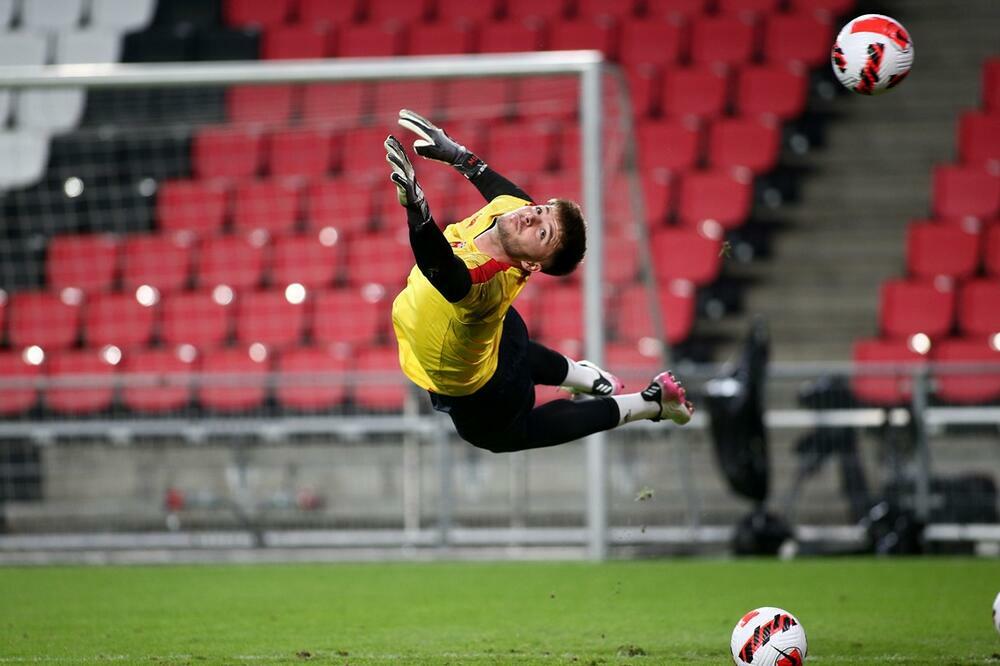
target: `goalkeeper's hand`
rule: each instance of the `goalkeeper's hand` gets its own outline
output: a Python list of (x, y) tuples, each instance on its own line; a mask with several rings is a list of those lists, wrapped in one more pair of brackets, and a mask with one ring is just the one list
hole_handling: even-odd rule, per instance
[(414, 141), (413, 146), (416, 153), (424, 158), (444, 162), (453, 166), (469, 179), (478, 175), (486, 168), (486, 164), (461, 144), (452, 139), (446, 132), (415, 112), (403, 108), (399, 113), (398, 123), (403, 127), (417, 134), (420, 138)]
[(423, 190), (418, 184), (412, 164), (406, 154), (404, 147), (394, 136), (389, 135), (383, 144), (386, 150), (386, 159), (392, 168), (390, 178), (396, 186), (398, 202), (409, 210), (419, 211), (424, 222), (430, 218), (428, 207)]

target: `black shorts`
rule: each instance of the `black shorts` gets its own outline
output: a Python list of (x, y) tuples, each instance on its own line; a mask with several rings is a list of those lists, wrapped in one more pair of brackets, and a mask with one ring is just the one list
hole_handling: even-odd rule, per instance
[(503, 325), (499, 349), (498, 364), (494, 375), (477, 392), (464, 396), (447, 396), (429, 392), (433, 408), (450, 415), (460, 436), (471, 444), (490, 449), (493, 443), (521, 436), (528, 413), (533, 409), (535, 401), (535, 388), (527, 358), (529, 338), (525, 322), (512, 306), (507, 312)]

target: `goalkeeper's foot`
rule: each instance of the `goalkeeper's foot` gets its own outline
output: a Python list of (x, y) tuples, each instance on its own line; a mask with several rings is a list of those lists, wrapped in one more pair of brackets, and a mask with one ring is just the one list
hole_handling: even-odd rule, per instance
[(669, 370), (656, 376), (645, 390), (641, 394), (644, 400), (660, 404), (660, 414), (651, 420), (658, 421), (666, 418), (679, 425), (683, 425), (689, 422), (694, 410), (694, 406), (686, 397), (686, 393), (680, 382), (673, 375)]
[(596, 372), (597, 376), (589, 390), (576, 387), (561, 387), (565, 390), (574, 395), (583, 394), (604, 397), (620, 394), (624, 389), (624, 384), (619, 378), (587, 360), (576, 361), (577, 365), (585, 367)]

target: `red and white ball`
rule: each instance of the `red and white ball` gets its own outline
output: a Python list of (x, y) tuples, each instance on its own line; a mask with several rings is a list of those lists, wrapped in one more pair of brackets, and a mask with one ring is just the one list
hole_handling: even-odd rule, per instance
[(751, 611), (744, 615), (733, 630), (731, 642), (731, 652), (735, 666), (802, 666), (807, 656), (807, 641), (805, 631), (796, 617), (787, 611), (776, 607), (762, 607)]
[(858, 94), (875, 95), (883, 93), (893, 88), (903, 81), (910, 71), (914, 58), (913, 44), (909, 34), (899, 22), (888, 16), (877, 14), (866, 14), (849, 21), (840, 32), (833, 47), (831, 59), (834, 73), (842, 85)]

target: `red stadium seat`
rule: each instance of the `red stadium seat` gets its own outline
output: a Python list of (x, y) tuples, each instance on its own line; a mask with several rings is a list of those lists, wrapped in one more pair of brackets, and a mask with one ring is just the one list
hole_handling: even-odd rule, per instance
[(261, 42), (261, 57), (266, 60), (305, 59), (319, 59), (331, 56), (330, 39), (326, 28), (319, 24), (297, 24), (276, 26), (266, 30), (263, 34)]
[(258, 346), (251, 350), (244, 346), (236, 348), (221, 348), (204, 351), (202, 358), (202, 384), (197, 391), (202, 406), (209, 410), (220, 412), (240, 412), (259, 408), (263, 404), (266, 394), (266, 383), (271, 361), (269, 353)]
[(654, 65), (648, 65), (633, 66), (626, 69), (625, 73), (628, 84), (633, 117), (639, 122), (648, 117), (660, 114), (661, 80), (660, 69)]
[(331, 131), (321, 128), (297, 128), (277, 131), (270, 135), (270, 151), (268, 163), (268, 170), (271, 176), (279, 178), (288, 177), (314, 178), (326, 175), (334, 165), (334, 152)]
[(478, 42), (478, 52), (485, 53), (523, 52), (540, 50), (544, 46), (542, 30), (536, 22), (526, 21), (519, 18), (511, 18), (506, 20), (486, 23), (480, 27)]
[[(853, 349), (853, 359), (858, 372), (852, 379), (852, 389), (855, 397), (863, 403), (887, 407), (892, 406), (909, 405), (913, 387), (912, 376), (915, 369), (925, 362), (925, 357), (910, 348), (905, 340), (866, 339), (855, 342)], [(891, 369), (888, 365), (898, 365), (899, 369)]]
[(298, 0), (298, 15), (300, 23), (310, 25), (326, 26), (330, 24), (341, 25), (351, 23), (359, 16), (359, 3), (355, 0)]
[(194, 137), (192, 151), (192, 164), (195, 175), (202, 179), (223, 178), (234, 179), (251, 177), (258, 173), (263, 161), (262, 137), (259, 133), (248, 127), (230, 127), (209, 127), (198, 130)]
[(387, 167), (385, 150), (382, 144), (391, 130), (386, 127), (370, 127), (349, 130), (340, 135), (342, 153), (345, 157), (342, 161), (342, 173), (347, 176), (358, 178), (370, 177), (374, 173), (383, 173)]
[(636, 130), (636, 142), (639, 154), (638, 161), (641, 173), (649, 173), (659, 170), (670, 172), (685, 171), (698, 165), (703, 151), (703, 137), (700, 124), (690, 118), (640, 122)]
[(880, 329), (884, 336), (891, 338), (902, 338), (922, 333), (933, 339), (947, 336), (951, 330), (955, 316), (955, 294), (948, 286), (937, 286), (932, 283), (893, 279), (883, 283), (881, 289), (879, 316)]
[(564, 75), (555, 75), (551, 76), (537, 76), (518, 79), (513, 82), (515, 105), (515, 113), (519, 116), (534, 121), (542, 119), (553, 119), (571, 122), (577, 118), (579, 103), (579, 82), (577, 77)]
[[(578, 173), (555, 172), (557, 173), (538, 174), (530, 179), (530, 194), (534, 197), (536, 202), (544, 202), (552, 198), (563, 198), (582, 203), (581, 181)], [(473, 212), (468, 209), (467, 214)]]
[(986, 60), (983, 66), (981, 90), (982, 100), (982, 106), (984, 110), (994, 115), (1000, 112), (1000, 56), (995, 56)]
[(731, 87), (729, 77), (724, 68), (696, 66), (694, 67), (672, 67), (666, 68), (663, 75), (661, 106), (663, 114), (667, 116), (686, 116), (709, 117), (722, 115), (728, 106)]
[(107, 291), (112, 287), (117, 267), (119, 244), (114, 236), (105, 234), (91, 235), (56, 235), (50, 239), (47, 250), (46, 267), (47, 284), (51, 290), (74, 288), (89, 292)]
[(544, 293), (544, 305), (537, 313), (537, 325), (540, 330), (539, 336), (553, 347), (566, 348), (567, 343), (571, 346), (582, 345), (584, 338), (583, 315), (583, 291), (579, 285), (561, 283), (545, 287)]
[(665, 66), (673, 66), (684, 57), (687, 48), (681, 24), (675, 20), (660, 18), (626, 19), (621, 23), (619, 45), (619, 61), (628, 68), (646, 64)]
[(711, 0), (645, 0), (646, 12), (649, 17), (656, 18), (679, 18), (690, 19), (703, 13), (706, 11)]
[[(417, 29), (410, 29), (406, 51), (408, 55), (425, 55), (460, 54), (472, 52), (474, 43), (472, 31), (467, 22), (447, 17), (434, 24), (422, 25)], [(477, 4), (467, 2), (464, 4)]]
[(1000, 176), (992, 175), (982, 168), (947, 165), (941, 165), (934, 168), (932, 206), (936, 217), (942, 218), (959, 219), (968, 217), (989, 220), (997, 217), (1000, 212)]
[(767, 18), (764, 27), (762, 53), (765, 60), (774, 65), (786, 65), (793, 62), (798, 62), (809, 68), (817, 67), (826, 63), (830, 56), (830, 51), (833, 40), (833, 29), (829, 19), (815, 13), (803, 12), (801, 13), (775, 13)]
[(367, 347), (359, 350), (356, 356), (356, 369), (362, 380), (355, 386), (353, 392), (356, 404), (363, 409), (398, 411), (402, 409), (411, 385), (401, 371), (396, 347)]
[(417, 109), (422, 114), (434, 115), (435, 110), (441, 98), (440, 81), (434, 80), (424, 81), (380, 81), (375, 83), (373, 91), (372, 112), (377, 119), (384, 119), (384, 124), (391, 127), (396, 124), (398, 111), (403, 108)]
[(475, 2), (468, 2), (468, 0), (437, 0), (433, 3), (436, 10), (436, 17), (438, 21), (461, 21), (469, 23), (486, 23), (496, 18), (497, 12), (497, 0), (483, 0)]
[(102, 351), (94, 349), (64, 350), (51, 354), (47, 359), (45, 367), (50, 383), (44, 394), (47, 406), (54, 411), (66, 414), (85, 414), (103, 411), (111, 407), (114, 395), (114, 380), (116, 367)]
[(708, 238), (695, 230), (671, 227), (658, 229), (652, 233), (650, 241), (651, 258), (656, 278), (661, 287), (675, 280), (685, 280), (699, 286), (711, 283), (718, 277), (721, 266), (719, 254), (721, 240)]
[(64, 300), (58, 295), (46, 292), (33, 292), (23, 291), (11, 294), (8, 309), (8, 340), (12, 348), (17, 349), (33, 345), (41, 346), (45, 351), (69, 347), (77, 341), (80, 316), (80, 306), (70, 301)]
[(412, 24), (421, 22), (428, 17), (430, 3), (425, 0), (371, 0), (362, 4), (367, 6), (365, 18), (368, 23), (381, 24), (388, 22), (396, 22), (404, 24)]
[(602, 16), (595, 18), (585, 17), (560, 22), (556, 29), (552, 30), (548, 43), (548, 50), (587, 50), (592, 49), (601, 51), (605, 57), (612, 60), (617, 59), (617, 50), (616, 35), (613, 22)]
[(575, 7), (577, 17), (583, 19), (606, 18), (611, 18), (615, 20), (619, 20), (631, 17), (635, 9), (635, 3), (630, 0), (623, 1), (613, 0), (576, 0)]
[(272, 348), (293, 346), (299, 342), (305, 329), (306, 304), (301, 300), (295, 302), (294, 297), (287, 293), (283, 286), (276, 289), (240, 292), (236, 302), (236, 338), (238, 342), (250, 344), (256, 342)]
[(244, 181), (235, 187), (233, 195), (233, 227), (236, 232), (246, 233), (261, 229), (271, 234), (285, 233), (293, 229), (298, 221), (300, 192), (294, 183), (287, 180)]
[(1000, 224), (995, 224), (988, 227), (984, 232), (983, 253), (983, 267), (986, 274), (995, 277), (1000, 277)]
[(357, 124), (367, 112), (369, 100), (369, 84), (357, 82), (346, 82), (344, 83), (322, 83), (306, 84), (302, 91), (302, 122), (307, 125), (337, 122)]
[(208, 348), (218, 346), (226, 340), (230, 332), (231, 293), (215, 293), (210, 289), (176, 293), (165, 296), (160, 304), (161, 316), (160, 339), (166, 345), (174, 345), (189, 344), (199, 348)]
[(117, 293), (91, 296), (86, 303), (83, 324), (83, 335), (87, 344), (95, 348), (110, 345), (121, 347), (129, 347), (149, 344), (152, 338), (155, 315), (155, 309), (152, 304), (142, 305), (133, 293)]
[(0, 289), (0, 345), (2, 345), (4, 341), (4, 337), (8, 299), (7, 291)]
[(394, 56), (402, 54), (403, 42), (402, 38), (403, 34), (397, 24), (379, 22), (359, 25), (353, 25), (340, 30), (337, 42), (337, 56), (343, 58), (356, 57)]
[(488, 148), (482, 153), (490, 156), (490, 164), (503, 174), (531, 173), (548, 170), (556, 164), (558, 159), (556, 152), (556, 135), (551, 125), (522, 121), (492, 126), (489, 133)]
[(220, 184), (195, 181), (172, 180), (161, 183), (156, 200), (156, 216), (160, 230), (169, 232), (180, 231), (190, 231), (200, 235), (207, 235), (219, 232), (223, 226), (227, 209), (228, 190)]
[(708, 131), (708, 163), (717, 169), (746, 168), (755, 174), (763, 174), (773, 169), (776, 165), (779, 157), (781, 136), (779, 127), (772, 121), (747, 118), (718, 118), (713, 121)]
[[(665, 333), (668, 343), (672, 345), (681, 343), (690, 336), (695, 320), (695, 288), (691, 283), (683, 280), (676, 280), (660, 285), (656, 296), (661, 316), (660, 331), (654, 329), (648, 294), (644, 285), (637, 284), (627, 288), (614, 301), (616, 307), (611, 317), (617, 329), (617, 337), (619, 341), (633, 344), (647, 338), (657, 340), (661, 334)], [(658, 370), (653, 367), (647, 367), (646, 371), (651, 374)]]
[(212, 288), (217, 285), (226, 285), (236, 290), (252, 288), (260, 284), (264, 271), (265, 248), (256, 234), (220, 236), (206, 239), (202, 242), (198, 256), (195, 272), (198, 284), (202, 287)]
[(348, 287), (349, 288), (319, 290), (312, 295), (313, 317), (312, 337), (315, 343), (324, 345), (341, 344), (356, 346), (372, 344), (386, 336), (390, 314), (391, 302), (395, 295), (377, 287), (362, 288)]
[(42, 369), (40, 365), (28, 363), (24, 360), (22, 352), (18, 351), (0, 351), (0, 415), (8, 416), (22, 413), (33, 408), (38, 400), (38, 390), (32, 383), (41, 375)]
[(362, 233), (369, 229), (375, 214), (374, 202), (370, 182), (346, 178), (313, 182), (305, 190), (305, 205), (306, 227), (311, 230), (334, 229), (341, 235)]
[(742, 225), (749, 215), (752, 198), (751, 176), (740, 170), (733, 172), (724, 170), (692, 171), (681, 177), (678, 195), (679, 200), (677, 213), (678, 221), (685, 226), (698, 226), (708, 220), (713, 220), (726, 229), (732, 229)]
[(509, 19), (516, 18), (520, 20), (540, 20), (550, 22), (559, 22), (565, 18), (569, 10), (569, 3), (565, 0), (502, 0), (501, 6), (505, 8), (505, 16)]
[(133, 292), (142, 285), (148, 285), (155, 288), (161, 293), (176, 291), (184, 288), (189, 280), (192, 258), (191, 237), (182, 233), (166, 234), (130, 235), (125, 238), (121, 249), (122, 267), (122, 287), (127, 292)]
[(994, 171), (1000, 171), (1000, 113), (988, 114), (976, 111), (964, 113), (960, 119), (959, 130), (959, 153), (961, 161), (966, 165), (985, 167)]
[(604, 249), (604, 278), (609, 284), (616, 285), (630, 284), (637, 279), (639, 273), (640, 261), (638, 242), (634, 237), (628, 235), (609, 232), (605, 234), (603, 245)]
[(726, 15), (755, 18), (759, 16), (772, 14), (776, 14), (785, 0), (716, 0), (716, 9), (718, 13)]
[[(643, 199), (646, 217), (650, 224), (656, 226), (665, 222), (674, 204), (674, 181), (662, 174), (644, 174), (641, 185), (643, 193)], [(629, 209), (620, 219), (627, 223), (632, 223), (634, 214)]]
[(981, 279), (968, 281), (962, 285), (958, 295), (957, 312), (958, 328), (965, 336), (989, 336), (1000, 334), (1000, 280)]
[(402, 286), (415, 262), (406, 235), (372, 234), (355, 236), (347, 245), (347, 279), (351, 285), (362, 287), (370, 283), (383, 285), (390, 291)]
[[(960, 404), (979, 404), (992, 402), (1000, 398), (1000, 370), (986, 370), (981, 366), (1000, 365), (1000, 350), (996, 349), (984, 336), (974, 338), (951, 338), (939, 341), (932, 349), (932, 359), (937, 363), (953, 363), (965, 366), (949, 372), (947, 368), (938, 368), (934, 371), (935, 391), (938, 398), (946, 402)], [(979, 372), (962, 372), (963, 369), (973, 369), (978, 366)]]
[(754, 25), (746, 19), (730, 16), (700, 16), (692, 19), (691, 28), (691, 59), (696, 64), (720, 64), (737, 67), (751, 63), (757, 51), (757, 37)]
[(853, 9), (855, 5), (855, 0), (788, 0), (789, 8), (792, 11), (805, 12), (819, 12), (826, 15), (834, 17), (840, 16), (845, 14)]
[(186, 351), (174, 348), (134, 349), (125, 354), (120, 377), (122, 381), (122, 403), (130, 409), (145, 413), (160, 413), (180, 410), (188, 406), (192, 398), (192, 380), (197, 367), (197, 354), (192, 350)]
[(226, 0), (223, 4), (223, 15), (226, 23), (231, 26), (267, 28), (283, 24), (289, 18), (293, 4), (293, 0)]
[(350, 357), (334, 348), (326, 347), (300, 347), (287, 350), (278, 357), (276, 364), (277, 377), (276, 398), (283, 407), (304, 411), (317, 411), (330, 409), (341, 405), (347, 398), (347, 380), (343, 377), (337, 377), (352, 370)]
[(906, 257), (907, 269), (910, 275), (917, 278), (934, 278), (941, 276), (956, 279), (965, 279), (973, 275), (977, 270), (979, 261), (979, 236), (968, 233), (957, 227), (924, 222), (910, 224), (907, 230), (906, 247)]
[(271, 284), (281, 288), (294, 283), (302, 284), (309, 290), (327, 286), (333, 283), (341, 267), (340, 252), (342, 245), (336, 235), (312, 232), (304, 234), (280, 236), (273, 241)]
[(484, 119), (492, 122), (508, 118), (511, 113), (513, 101), (513, 80), (506, 77), (489, 77), (472, 79), (455, 79), (443, 81), (442, 91), (442, 104), (439, 112), (442, 122)]
[(804, 71), (797, 65), (753, 65), (742, 68), (738, 74), (735, 97), (735, 108), (742, 116), (772, 116), (782, 120), (794, 118), (802, 114), (806, 107), (808, 82)]

